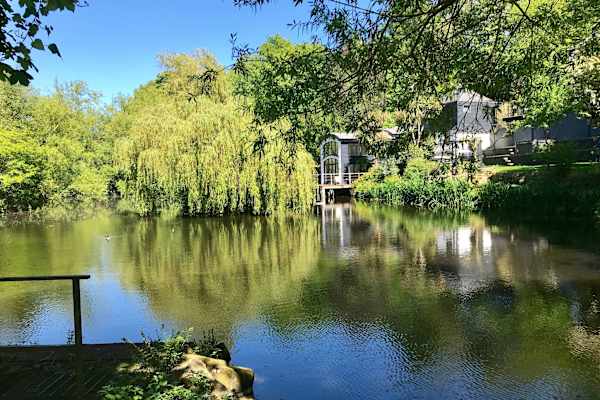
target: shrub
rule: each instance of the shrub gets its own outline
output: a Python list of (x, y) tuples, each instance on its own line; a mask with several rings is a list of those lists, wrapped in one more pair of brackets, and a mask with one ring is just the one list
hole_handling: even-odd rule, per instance
[(563, 166), (567, 166), (577, 161), (577, 148), (575, 144), (570, 142), (555, 142), (554, 141), (536, 146), (536, 158), (546, 164), (555, 164)]
[(573, 218), (589, 218), (599, 211), (600, 199), (600, 188), (590, 185), (586, 187), (574, 184), (553, 185), (546, 182), (533, 183), (525, 185), (508, 184), (501, 182), (489, 182), (479, 188), (478, 193), (479, 209), (486, 211), (505, 211), (525, 215), (534, 215), (548, 217)]
[(135, 347), (139, 350), (138, 368), (131, 368), (117, 380), (99, 390), (103, 400), (190, 400), (209, 399), (212, 388), (211, 384), (205, 377), (198, 375), (191, 379), (191, 387), (185, 387), (179, 381), (175, 380), (171, 372), (182, 360), (185, 353), (191, 348), (196, 354), (220, 358), (223, 346), (216, 341), (212, 332), (207, 335), (199, 342), (192, 341), (190, 337), (191, 331), (175, 333), (165, 341), (148, 339), (145, 335), (142, 345)]
[(20, 132), (9, 132), (0, 129), (0, 211), (12, 211), (25, 210), (38, 207), (44, 203), (44, 176), (47, 164), (41, 149), (27, 134)]
[(478, 195), (479, 208), (483, 210), (491, 210), (497, 208), (504, 208), (506, 201), (510, 198), (511, 185), (503, 182), (488, 182), (479, 188)]
[(354, 187), (355, 196), (360, 200), (375, 201), (394, 206), (409, 206), (434, 210), (469, 211), (475, 210), (508, 212), (528, 216), (568, 219), (594, 219), (600, 222), (600, 170), (592, 167), (563, 169), (559, 167), (545, 167), (541, 170), (534, 170), (526, 176), (519, 174), (507, 174), (480, 186), (476, 186), (465, 179), (448, 176), (441, 168), (431, 169), (434, 164), (428, 161), (415, 159), (411, 161), (403, 176), (392, 175), (380, 179), (380, 175), (371, 171), (356, 183)]
[(402, 177), (395, 175), (387, 177), (381, 182), (370, 179), (366, 175), (354, 185), (355, 196), (361, 200), (372, 200), (395, 206), (407, 206), (437, 210), (468, 211), (473, 210), (476, 205), (476, 192), (473, 185), (463, 179), (457, 178), (437, 179), (433, 173), (436, 167), (436, 163), (422, 159), (415, 159), (410, 161)]
[(422, 158), (414, 158), (409, 160), (404, 171), (403, 177), (410, 179), (417, 179), (421, 178), (423, 179), (429, 177), (436, 168), (437, 167), (437, 163), (433, 161)]

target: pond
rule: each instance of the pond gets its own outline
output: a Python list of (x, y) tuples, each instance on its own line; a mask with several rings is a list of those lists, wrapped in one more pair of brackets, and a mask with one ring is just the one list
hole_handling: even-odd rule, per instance
[[(474, 215), (462, 218), (445, 218), (423, 213), (357, 204), (327, 205), (319, 215), (293, 218), (237, 217), (182, 219), (138, 218), (106, 214), (75, 222), (13, 225), (0, 228), (0, 276), (90, 273), (93, 279), (82, 282), (84, 343), (138, 340), (142, 331), (150, 337), (193, 326), (197, 335), (210, 328), (231, 346), (234, 363), (256, 370), (255, 391), (258, 399), (591, 399), (600, 397), (600, 233), (575, 224), (522, 226), (496, 222)], [(72, 327), (70, 282), (63, 282), (0, 283), (0, 344), (56, 344), (68, 342)]]

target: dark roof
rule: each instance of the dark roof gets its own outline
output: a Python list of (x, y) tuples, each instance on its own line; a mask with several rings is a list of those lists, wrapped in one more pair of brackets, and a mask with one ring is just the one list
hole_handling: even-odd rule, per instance
[(476, 102), (491, 103), (495, 103), (495, 101), (489, 98), (472, 91), (458, 91), (453, 94), (447, 97), (443, 101), (444, 103), (461, 102)]

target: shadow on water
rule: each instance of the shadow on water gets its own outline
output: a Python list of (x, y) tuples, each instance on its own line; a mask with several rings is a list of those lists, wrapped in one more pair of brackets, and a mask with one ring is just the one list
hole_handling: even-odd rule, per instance
[[(55, 226), (23, 225), (0, 229), (0, 274), (90, 273), (94, 278), (82, 286), (85, 342), (116, 342), (123, 336), (136, 340), (141, 330), (151, 334), (165, 326), (166, 330), (193, 327), (199, 330), (212, 328), (232, 345), (234, 362), (256, 369), (258, 398), (386, 399), (390, 398), (505, 399), (594, 398), (600, 391), (600, 256), (597, 231), (573, 226), (515, 224), (474, 215), (453, 217), (360, 204), (336, 204), (324, 206), (319, 216), (287, 218), (240, 217), (179, 219), (136, 219), (110, 215)], [(26, 342), (63, 343), (70, 325), (70, 288), (20, 286), (0, 291), (0, 341), (4, 343)]]

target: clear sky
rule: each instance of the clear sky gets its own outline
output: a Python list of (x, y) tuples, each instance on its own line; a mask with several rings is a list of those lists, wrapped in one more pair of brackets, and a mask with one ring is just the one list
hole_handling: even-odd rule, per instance
[(258, 9), (233, 7), (233, 0), (88, 0), (89, 6), (72, 12), (55, 13), (47, 20), (56, 28), (47, 43), (57, 42), (62, 54), (62, 59), (45, 52), (34, 51), (34, 60), (41, 72), (34, 74), (33, 86), (46, 94), (53, 86), (55, 81), (85, 80), (93, 90), (100, 90), (108, 101), (116, 94), (131, 94), (135, 88), (153, 78), (160, 69), (156, 60), (157, 54), (168, 52), (188, 52), (200, 48), (209, 49), (222, 64), (231, 64), (230, 33), (237, 33), (239, 42), (255, 47), (261, 44), (268, 37), (277, 33), (293, 41), (309, 40), (309, 34), (303, 34), (287, 25), (294, 20), (306, 20), (307, 8), (294, 8), (291, 0), (276, 0), (271, 4)]

